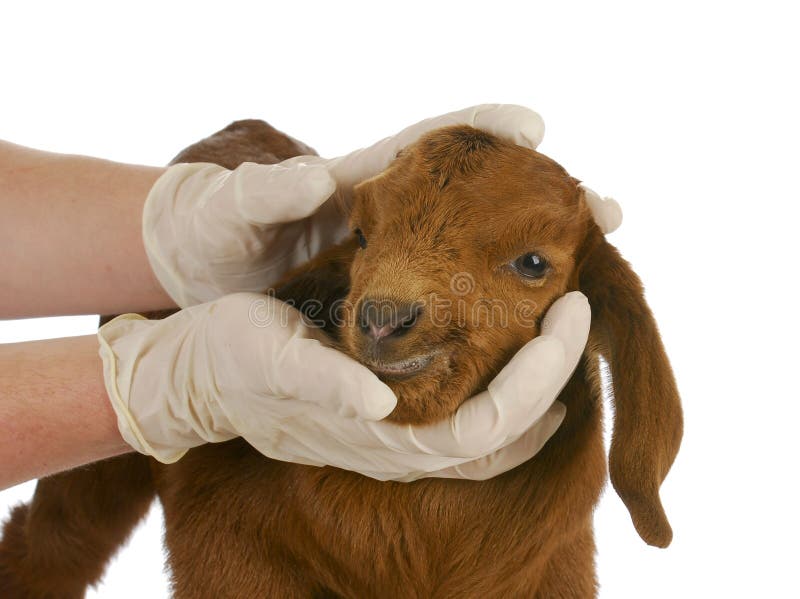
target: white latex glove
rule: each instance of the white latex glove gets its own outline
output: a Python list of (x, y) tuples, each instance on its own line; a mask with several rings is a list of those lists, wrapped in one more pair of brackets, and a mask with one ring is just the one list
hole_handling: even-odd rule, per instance
[(544, 125), (540, 115), (526, 108), (512, 105), (480, 105), (420, 122), (371, 146), (334, 159), (306, 156), (294, 158), (275, 165), (244, 164), (232, 171), (207, 163), (178, 164), (169, 168), (154, 185), (146, 201), (143, 214), (143, 238), (149, 261), (160, 283), (179, 306), (185, 307), (213, 300), (229, 293), (266, 290), (291, 268), (306, 262), (324, 248), (342, 240), (348, 233), (346, 215), (334, 202), (326, 202), (338, 187), (345, 200), (355, 184), (384, 170), (400, 150), (430, 130), (448, 125), (469, 124), (521, 145), (536, 149), (544, 134)]
[(530, 459), (557, 429), (565, 413), (564, 405), (554, 401), (576, 366), (587, 339), (590, 322), (589, 304), (583, 295), (573, 291), (554, 303), (544, 320), (541, 335), (522, 348), (484, 392), (466, 401), (451, 418), (429, 427), (400, 426), (377, 420), (389, 414), (397, 401), (390, 389), (365, 367), (322, 343), (322, 332), (306, 327), (299, 312), (283, 303), (260, 294), (240, 293), (189, 308), (160, 321), (149, 321), (137, 315), (122, 315), (102, 327), (99, 334), (106, 386), (124, 439), (135, 449), (168, 464), (180, 458), (189, 447), (241, 436), (262, 453), (275, 459), (317, 466), (330, 465), (378, 479), (408, 481), (427, 476), (486, 479)]
[(584, 185), (580, 185), (584, 189), (586, 202), (592, 213), (594, 219), (604, 234), (610, 233), (614, 231), (621, 225), (622, 219), (622, 211), (620, 206), (613, 198), (608, 197), (601, 198), (596, 192)]

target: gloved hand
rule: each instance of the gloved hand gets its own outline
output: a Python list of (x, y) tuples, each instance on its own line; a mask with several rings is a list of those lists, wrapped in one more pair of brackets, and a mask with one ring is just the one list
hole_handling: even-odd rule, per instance
[(239, 293), (186, 309), (160, 321), (149, 321), (137, 315), (122, 315), (102, 327), (98, 333), (107, 389), (124, 439), (135, 449), (168, 464), (177, 460), (191, 447), (241, 436), (264, 454), (275, 459), (318, 466), (327, 465), (352, 470), (377, 479), (408, 481), (427, 476), (487, 479), (530, 459), (556, 430), (564, 416), (565, 407), (554, 400), (573, 371), (585, 345), (591, 321), (587, 298), (575, 291), (556, 301), (544, 319), (541, 335), (522, 348), (484, 392), (466, 401), (451, 419), (426, 427), (400, 426), (377, 420), (389, 414), (397, 401), (391, 390), (361, 364), (325, 345), (322, 332), (305, 326), (301, 314), (286, 304), (261, 294)]
[(480, 105), (420, 122), (371, 146), (334, 159), (306, 156), (294, 158), (275, 165), (244, 164), (232, 171), (207, 163), (178, 164), (171, 167), (157, 180), (146, 201), (143, 214), (143, 233), (145, 248), (154, 272), (163, 287), (181, 308), (214, 300), (228, 293), (247, 291), (262, 291), (272, 285), (288, 270), (307, 261), (321, 250), (349, 235), (345, 212), (328, 200), (337, 187), (345, 200), (355, 184), (384, 170), (399, 151), (429, 130), (455, 124), (469, 124), (529, 148), (536, 148), (543, 136), (544, 125), (540, 115), (526, 108), (510, 105)]
[(612, 197), (606, 197), (602, 198), (594, 191), (581, 183), (584, 193), (584, 197), (596, 223), (605, 235), (614, 231), (620, 226), (623, 217), (621, 208), (617, 202)]

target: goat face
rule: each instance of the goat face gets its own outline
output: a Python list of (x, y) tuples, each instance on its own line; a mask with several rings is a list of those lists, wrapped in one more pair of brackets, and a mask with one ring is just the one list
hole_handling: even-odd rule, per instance
[(458, 126), (433, 131), (400, 153), (388, 170), (356, 187), (350, 221), (356, 236), (349, 244), (354, 255), (349, 274), (346, 307), (351, 316), (337, 332), (345, 350), (388, 383), (399, 399), (390, 419), (399, 423), (425, 424), (451, 415), (466, 398), (485, 387), (511, 355), (539, 332), (540, 319), (557, 297), (577, 288), (588, 297), (592, 311), (589, 359), (605, 356), (612, 374), (615, 420), (609, 460), (611, 482), (627, 506), (638, 531), (647, 543), (664, 547), (673, 535), (657, 493), (678, 451), (684, 424), (674, 377), (639, 278), (593, 222), (582, 188), (561, 166), (537, 152), (507, 143), (470, 127)]
[(390, 418), (397, 423), (428, 423), (448, 416), (466, 399), (484, 386), (525, 342), (538, 335), (540, 319), (553, 301), (567, 290), (590, 216), (577, 182), (552, 160), (532, 150), (504, 142), (472, 127), (458, 126), (434, 131), (402, 151), (386, 171), (356, 187), (350, 223), (359, 246), (350, 270), (350, 290), (345, 305), (349, 313), (340, 336), (347, 352), (369, 367), (393, 389), (399, 401)]

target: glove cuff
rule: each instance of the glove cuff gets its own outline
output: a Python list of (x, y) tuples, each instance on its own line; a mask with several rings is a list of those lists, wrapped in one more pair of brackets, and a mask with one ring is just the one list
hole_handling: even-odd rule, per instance
[[(189, 449), (175, 449), (162, 446), (156, 447), (147, 441), (129, 408), (131, 376), (130, 368), (126, 368), (113, 349), (114, 342), (119, 336), (121, 329), (127, 329), (128, 322), (148, 320), (137, 314), (123, 314), (98, 329), (99, 353), (103, 363), (104, 384), (111, 404), (117, 416), (117, 424), (124, 441), (138, 452), (151, 456), (164, 464), (176, 463)], [(203, 442), (198, 439), (197, 446)]]

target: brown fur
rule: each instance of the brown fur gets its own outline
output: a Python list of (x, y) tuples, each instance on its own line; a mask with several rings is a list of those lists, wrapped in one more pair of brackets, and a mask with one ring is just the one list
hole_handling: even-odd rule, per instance
[[(145, 475), (148, 458), (130, 455), (40, 480), (32, 505), (16, 508), (6, 526), (0, 548), (0, 597), (81, 597), (85, 586), (98, 581), (106, 561), (157, 493), (164, 507), (167, 545), (175, 597), (533, 597), (546, 598), (591, 597), (596, 593), (592, 515), (606, 477), (597, 355), (609, 361), (614, 385), (615, 424), (610, 459), (611, 479), (645, 542), (668, 546), (672, 534), (657, 493), (678, 450), (682, 428), (681, 409), (672, 373), (637, 276), (595, 226), (576, 181), (551, 159), (464, 126), (435, 131), (404, 151), (383, 174), (357, 187), (351, 221), (367, 238), (365, 250), (351, 238), (290, 275), (276, 294), (299, 305), (308, 299), (323, 300), (324, 310), (315, 314), (349, 354), (374, 367), (436, 348), (441, 351), (427, 369), (407, 379), (386, 378), (400, 399), (393, 421), (423, 423), (440, 420), (489, 381), (516, 350), (538, 333), (538, 321), (555, 299), (570, 289), (581, 289), (589, 298), (593, 312), (590, 344), (559, 398), (568, 407), (565, 421), (541, 451), (525, 464), (485, 482), (431, 479), (408, 483), (380, 482), (337, 469), (307, 467), (266, 459), (240, 440), (198, 448), (170, 467), (151, 462), (152, 478)], [(184, 161), (217, 161), (231, 167), (240, 162), (288, 158), (287, 139), (259, 121), (244, 121), (192, 147), (178, 157)], [(414, 327), (376, 348), (359, 327), (357, 311), (367, 297), (423, 306)], [(524, 301), (533, 310), (533, 326), (492, 322), (489, 315), (436, 326), (431, 298), (474, 306), (491, 297), (513, 307)], [(506, 265), (517, 256), (534, 249), (548, 258), (552, 268), (542, 281), (523, 280)], [(339, 299), (345, 299), (345, 326), (335, 326), (326, 314)], [(451, 277), (468, 272), (474, 282), (462, 293)], [(296, 154), (310, 149), (295, 145)]]

